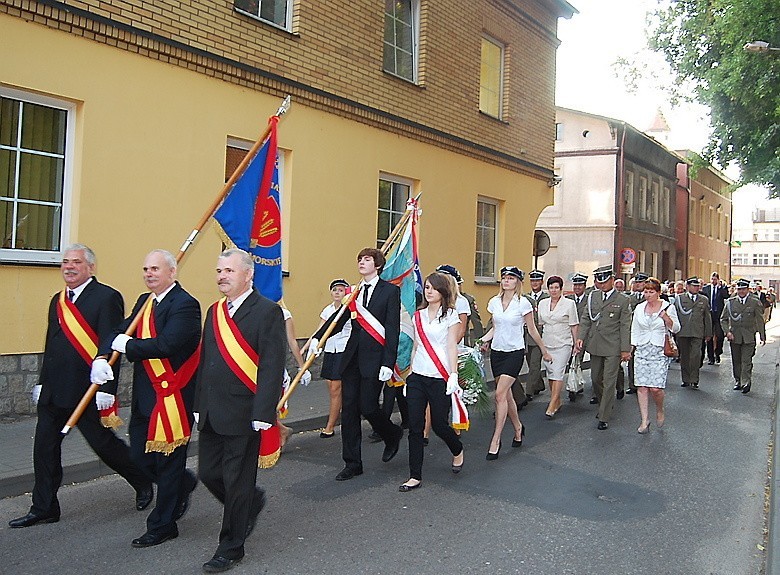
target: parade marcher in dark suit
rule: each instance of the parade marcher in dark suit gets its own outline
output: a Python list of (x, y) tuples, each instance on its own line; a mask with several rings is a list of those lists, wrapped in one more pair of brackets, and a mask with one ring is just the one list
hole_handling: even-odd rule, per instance
[(217, 498), (224, 508), (218, 547), (213, 557), (202, 566), (206, 573), (225, 572), (244, 557), (244, 540), (252, 530), (265, 503), (265, 492), (255, 486), (256, 482), (261, 429), (269, 429), (276, 420), (276, 408), (281, 392), (287, 344), (282, 308), (253, 289), (254, 264), (249, 254), (239, 249), (228, 249), (220, 255), (216, 268), (218, 289), (225, 296), (209, 308), (204, 327), (194, 409), (199, 431), (199, 475), (207, 489)]
[(591, 371), (594, 396), (591, 400), (591, 404), (599, 404), (598, 417), (598, 430), (606, 430), (616, 398), (615, 389), (621, 361), (629, 361), (631, 353), (630, 333), (632, 316), (628, 298), (614, 289), (612, 265), (598, 267), (594, 272), (596, 289), (588, 294), (586, 309), (584, 314), (580, 319), (580, 328), (575, 349), (580, 353), (586, 346), (591, 358)]
[(728, 289), (720, 284), (720, 279), (717, 272), (713, 272), (711, 276), (711, 283), (701, 289), (701, 293), (708, 298), (710, 306), (710, 310), (713, 328), (713, 337), (706, 344), (707, 356), (709, 365), (719, 364), (723, 349), (724, 334), (722, 330), (720, 319), (723, 311), (725, 302), (729, 297)]
[[(526, 361), (529, 368), (525, 389), (528, 399), (541, 393), (545, 388), (544, 379), (542, 375), (542, 353), (539, 347), (530, 335), (527, 325), (525, 331)], [(539, 322), (538, 313), (538, 306), (541, 301), (551, 296), (542, 289), (545, 272), (540, 270), (532, 270), (529, 274), (530, 292), (524, 295), (532, 305), (534, 316), (534, 321), (539, 335), (543, 335), (543, 328)], [(522, 400), (512, 388), (516, 403), (521, 404)], [(516, 386), (518, 390), (522, 391), (522, 386)]]
[(720, 321), (721, 327), (730, 343), (733, 371), (735, 382), (734, 390), (741, 390), (744, 395), (751, 391), (752, 378), (752, 361), (756, 347), (756, 331), (760, 336), (761, 345), (766, 344), (765, 324), (763, 320), (763, 307), (759, 299), (749, 294), (749, 281), (740, 278), (737, 282), (737, 294), (726, 301), (724, 307)]
[[(11, 528), (29, 527), (37, 523), (51, 523), (59, 521), (61, 511), (57, 496), (63, 473), (61, 461), (62, 428), (90, 385), (90, 367), (97, 350), (99, 338), (108, 336), (115, 325), (121, 321), (124, 311), (123, 297), (114, 289), (98, 282), (94, 275), (96, 260), (94, 252), (83, 244), (72, 244), (64, 249), (61, 270), (66, 287), (52, 298), (49, 306), (47, 331), (39, 382), (33, 389), (33, 402), (38, 404), (33, 456), (35, 482), (32, 494), (32, 505), (28, 514), (8, 522)], [(141, 511), (149, 505), (153, 497), (152, 484), (130, 460), (129, 447), (101, 423), (99, 410), (114, 406), (119, 370), (118, 362), (112, 371), (112, 381), (104, 386), (84, 412), (77, 425), (89, 445), (105, 464), (125, 478), (136, 491), (136, 508)]]
[[(187, 511), (191, 494), (198, 482), (194, 473), (186, 469), (186, 454), (192, 422), (192, 402), (195, 385), (189, 385), (196, 371), (201, 330), (200, 304), (175, 281), (177, 269), (175, 258), (165, 250), (154, 250), (146, 256), (143, 267), (143, 279), (153, 298), (146, 293), (139, 297), (130, 316), (115, 329), (113, 334), (101, 343), (99, 353), (107, 357), (113, 350), (124, 354), (134, 365), (132, 408), (129, 428), (131, 457), (151, 481), (157, 484), (156, 506), (147, 519), (147, 533), (132, 541), (132, 547), (149, 547), (179, 536), (176, 521)], [(98, 358), (93, 364), (91, 382), (98, 383), (108, 375), (103, 370), (104, 359)], [(124, 334), (137, 312), (143, 313), (133, 338)]]
[[(378, 277), (386, 261), (381, 251), (374, 248), (364, 248), (357, 256), (359, 272), (363, 278), (358, 288), (360, 292), (351, 305), (352, 330), (342, 357), (342, 452), (345, 468), (335, 476), (338, 481), (348, 480), (363, 473), (361, 450), (361, 415), (367, 419), (374, 431), (380, 435), (385, 444), (382, 460), (387, 463), (396, 455), (404, 432), (380, 409), (378, 400), (383, 386), (391, 378), (396, 361), (400, 331), (400, 291), (398, 287)], [(309, 353), (316, 353), (320, 340), (330, 322), (326, 322), (315, 334), (309, 348)], [(336, 325), (334, 333), (339, 332), (348, 318), (346, 312)]]
[(709, 301), (704, 295), (700, 294), (701, 282), (699, 278), (693, 277), (686, 280), (687, 293), (677, 295), (674, 299), (674, 303), (681, 326), (680, 331), (675, 335), (679, 351), (682, 381), (681, 387), (688, 387), (699, 388), (699, 375), (703, 350), (703, 343), (712, 337), (712, 324)]

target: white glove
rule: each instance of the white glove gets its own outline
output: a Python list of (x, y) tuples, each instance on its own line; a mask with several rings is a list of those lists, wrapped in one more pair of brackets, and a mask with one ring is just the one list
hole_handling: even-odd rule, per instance
[(272, 424), (255, 420), (253, 421), (252, 422), (252, 428), (254, 431), (267, 430), (271, 428)]
[(285, 389), (288, 388), (291, 382), (291, 379), (287, 370), (286, 368), (284, 371), (283, 382), (283, 386)]
[(199, 422), (199, 412), (193, 412), (193, 416), (195, 424), (198, 424)]
[(41, 392), (42, 386), (40, 385), (36, 385), (32, 388), (31, 393), (31, 399), (33, 404), (37, 406)]
[(391, 368), (384, 366), (382, 366), (379, 371), (378, 378), (381, 382), (386, 382), (390, 380), (392, 376), (393, 372)]
[(118, 334), (114, 339), (111, 345), (112, 349), (120, 353), (126, 353), (126, 345), (129, 340), (133, 338), (125, 334)]
[(402, 393), (403, 397), (407, 397), (407, 387), (408, 387), (405, 383), (402, 388)]
[(93, 361), (90, 376), (91, 383), (101, 385), (110, 380), (114, 380), (114, 375), (110, 365), (109, 365), (107, 360), (103, 358), (98, 358)]
[(454, 392), (456, 395), (460, 395), (463, 392), (458, 383), (458, 377), (457, 373), (451, 373), (448, 378), (446, 384), (446, 394), (451, 396)]
[(308, 386), (311, 381), (312, 377), (310, 372), (311, 371), (308, 370), (304, 371), (300, 379), (300, 383), (304, 386)]
[(322, 350), (319, 346), (319, 340), (315, 338), (312, 338), (309, 345), (307, 352), (306, 360), (313, 356), (317, 357), (321, 354)]
[(98, 410), (103, 410), (111, 408), (114, 404), (115, 400), (115, 395), (98, 391), (95, 396), (95, 400)]

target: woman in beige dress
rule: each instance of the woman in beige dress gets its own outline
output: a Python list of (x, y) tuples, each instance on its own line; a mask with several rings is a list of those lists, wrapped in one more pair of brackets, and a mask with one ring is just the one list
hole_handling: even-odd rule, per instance
[(550, 276), (547, 281), (548, 292), (550, 297), (540, 301), (538, 305), (538, 313), (539, 323), (543, 326), (542, 339), (553, 361), (544, 361), (545, 367), (551, 390), (551, 398), (545, 414), (550, 419), (557, 413), (561, 406), (561, 394), (566, 367), (571, 357), (573, 346), (577, 338), (579, 320), (575, 301), (562, 297), (563, 279), (559, 276)]

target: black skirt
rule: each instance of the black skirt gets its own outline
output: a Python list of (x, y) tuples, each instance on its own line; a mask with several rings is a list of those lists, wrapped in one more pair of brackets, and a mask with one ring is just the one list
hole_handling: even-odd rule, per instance
[(506, 375), (513, 378), (517, 378), (523, 363), (524, 355), (524, 349), (507, 352), (499, 351), (491, 349), (490, 356), (491, 364), (491, 368), (493, 375), (496, 379), (501, 375)]
[(341, 380), (341, 360), (343, 353), (335, 353), (325, 352), (323, 355), (323, 360), (320, 375), (321, 379), (334, 380)]

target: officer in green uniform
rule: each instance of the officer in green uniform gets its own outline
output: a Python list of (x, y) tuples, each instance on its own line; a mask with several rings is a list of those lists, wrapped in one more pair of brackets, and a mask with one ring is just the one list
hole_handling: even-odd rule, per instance
[(680, 331), (675, 335), (679, 351), (682, 380), (681, 387), (688, 387), (699, 388), (699, 373), (701, 365), (703, 342), (708, 341), (712, 336), (713, 328), (708, 297), (699, 293), (701, 286), (701, 280), (697, 277), (692, 277), (686, 280), (686, 292), (678, 295), (674, 298), (674, 303), (681, 326)]
[(725, 303), (720, 322), (723, 331), (730, 344), (735, 383), (734, 390), (741, 390), (744, 395), (751, 391), (752, 378), (752, 361), (756, 347), (756, 331), (760, 336), (761, 346), (766, 343), (765, 325), (763, 319), (763, 306), (757, 297), (750, 295), (749, 290), (749, 282), (743, 278), (736, 282), (736, 295), (729, 298)]

